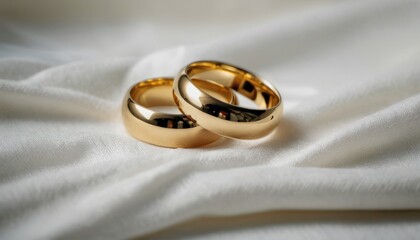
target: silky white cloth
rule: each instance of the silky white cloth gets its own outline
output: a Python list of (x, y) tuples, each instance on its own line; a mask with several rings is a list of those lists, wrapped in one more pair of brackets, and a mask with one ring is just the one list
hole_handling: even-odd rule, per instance
[[(0, 155), (0, 239), (121, 239), (145, 236), (156, 239), (416, 239), (420, 230), (420, 215), (412, 211), (420, 208), (420, 3), (416, 1), (153, 1), (127, 1), (110, 2), (94, 1), (7, 1), (0, 3)], [(129, 86), (148, 77), (171, 76), (190, 61), (210, 59), (230, 62), (260, 74), (278, 88), (284, 98), (284, 120), (272, 134), (262, 139), (247, 141), (224, 139), (198, 149), (172, 149), (156, 147), (135, 140), (126, 133), (120, 115), (122, 99)], [(401, 212), (389, 212), (384, 210), (409, 210)]]

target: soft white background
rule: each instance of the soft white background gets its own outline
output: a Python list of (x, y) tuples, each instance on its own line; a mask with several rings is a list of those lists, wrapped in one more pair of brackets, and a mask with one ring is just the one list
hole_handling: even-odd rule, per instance
[[(157, 239), (415, 239), (420, 233), (420, 214), (413, 210), (420, 209), (420, 1), (230, 1), (224, 0), (202, 1), (80, 1), (9, 1), (0, 1), (0, 239), (120, 239), (144, 236)], [(126, 134), (121, 121), (120, 107), (124, 93), (133, 83), (149, 77), (174, 75), (184, 64), (201, 59), (212, 59), (230, 62), (258, 73), (273, 83), (283, 95), (285, 107), (284, 120), (272, 135), (256, 141), (221, 140), (199, 149), (165, 149), (138, 142)]]

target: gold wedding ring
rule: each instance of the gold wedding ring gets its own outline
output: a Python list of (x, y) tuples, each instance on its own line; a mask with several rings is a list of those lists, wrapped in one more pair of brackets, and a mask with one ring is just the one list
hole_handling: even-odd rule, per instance
[[(123, 121), (128, 132), (134, 137), (140, 140), (154, 145), (174, 148), (178, 147), (182, 148), (197, 147), (210, 143), (218, 139), (220, 136), (204, 129), (195, 122), (187, 118), (181, 114), (170, 114), (153, 111), (150, 107), (157, 106), (175, 106), (172, 94), (173, 78), (153, 78), (138, 83), (129, 89), (123, 102), (122, 111)], [(211, 81), (193, 80), (194, 84), (205, 92), (205, 98), (222, 102), (226, 101), (231, 104), (237, 104), (237, 100), (236, 96), (230, 89)]]
[[(225, 63), (213, 61), (198, 61), (190, 64), (183, 68), (174, 81), (173, 89), (174, 93), (174, 99), (181, 111), (191, 120), (198, 123), (202, 127), (216, 134), (232, 138), (245, 139), (253, 139), (262, 137), (268, 134), (277, 126), (282, 116), (283, 108), (281, 96), (274, 86), (246, 70)], [(251, 109), (224, 102), (207, 94), (199, 85), (195, 83), (196, 79), (205, 80), (218, 83), (224, 86), (235, 90), (246, 97), (254, 101), (261, 109)]]

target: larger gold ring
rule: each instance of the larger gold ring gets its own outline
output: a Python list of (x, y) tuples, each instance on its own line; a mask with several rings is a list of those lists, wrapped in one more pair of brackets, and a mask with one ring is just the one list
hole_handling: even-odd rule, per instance
[[(204, 128), (220, 135), (232, 138), (245, 139), (252, 139), (259, 138), (268, 134), (277, 126), (282, 115), (283, 107), (281, 96), (274, 86), (246, 70), (225, 63), (212, 61), (198, 61), (190, 64), (183, 68), (174, 81), (174, 98), (180, 110), (189, 118), (197, 122)], [(256, 103), (261, 109), (251, 109), (238, 106), (223, 102), (206, 94), (198, 85), (193, 82), (194, 79), (210, 80), (218, 83), (235, 90)]]
[[(138, 83), (128, 90), (123, 102), (122, 111), (123, 121), (128, 132), (134, 137), (142, 141), (159, 146), (175, 148), (185, 148), (202, 146), (217, 140), (220, 136), (206, 130), (181, 114), (172, 114), (156, 112), (149, 108), (153, 106), (168, 106), (175, 105), (172, 95), (173, 78), (153, 78)], [(193, 83), (202, 88), (216, 99), (234, 104), (237, 104), (237, 99), (235, 94), (229, 89), (217, 83), (197, 80)]]

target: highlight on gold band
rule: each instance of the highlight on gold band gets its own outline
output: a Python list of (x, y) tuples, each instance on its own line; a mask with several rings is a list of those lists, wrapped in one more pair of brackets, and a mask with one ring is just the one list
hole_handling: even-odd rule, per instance
[[(204, 128), (220, 135), (233, 138), (246, 139), (253, 139), (262, 137), (270, 133), (278, 124), (282, 116), (283, 108), (281, 96), (274, 86), (249, 71), (225, 63), (213, 61), (198, 61), (190, 64), (183, 68), (179, 74), (175, 77), (174, 86), (174, 98), (179, 108), (188, 118), (197, 122)], [(254, 109), (242, 107), (224, 102), (210, 96), (199, 86), (193, 82), (197, 79), (204, 80), (218, 83), (234, 90), (256, 103), (260, 108)]]
[[(186, 117), (182, 114), (174, 114), (157, 112), (149, 108), (156, 106), (175, 106), (174, 100), (172, 94), (173, 78), (160, 77), (146, 80), (138, 83), (128, 90), (123, 102), (122, 113), (124, 124), (128, 132), (134, 137), (140, 140), (154, 145), (174, 148), (178, 147), (183, 148), (196, 147), (210, 143), (218, 139), (220, 136), (204, 129), (194, 121)], [(237, 99), (235, 94), (229, 89), (219, 84), (213, 82), (198, 80), (194, 80), (194, 83), (202, 89), (213, 98), (228, 102), (233, 104), (237, 104)]]

